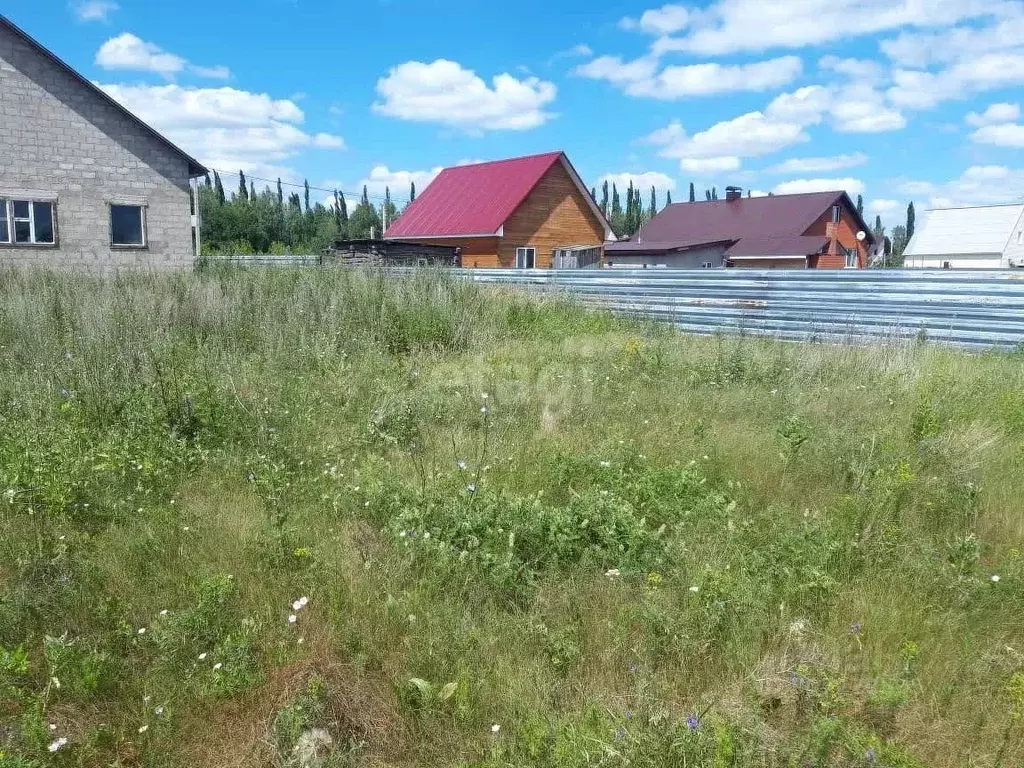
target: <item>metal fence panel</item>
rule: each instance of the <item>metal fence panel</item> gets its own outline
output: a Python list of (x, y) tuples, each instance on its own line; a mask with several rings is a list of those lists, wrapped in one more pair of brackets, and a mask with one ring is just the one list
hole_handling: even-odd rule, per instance
[(563, 271), (535, 270), (463, 269), (452, 272), (477, 283), (572, 293), (586, 306), (673, 323), (680, 330), (697, 333), (750, 333), (800, 340), (822, 339), (919, 338), (970, 347), (1013, 347), (1024, 344), (1024, 271), (930, 270), (635, 270), (613, 269)]

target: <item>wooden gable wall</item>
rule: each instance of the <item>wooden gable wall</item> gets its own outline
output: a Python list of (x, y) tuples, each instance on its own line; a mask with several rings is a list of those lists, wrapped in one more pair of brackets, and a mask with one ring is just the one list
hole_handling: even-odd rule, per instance
[(551, 268), (553, 248), (577, 245), (603, 245), (605, 237), (604, 225), (591, 209), (585, 198), (561, 162), (557, 162), (542, 178), (524, 201), (504, 224), (504, 234), (499, 243), (498, 263), (489, 266), (516, 267), (516, 248), (529, 246), (537, 248), (536, 267)]

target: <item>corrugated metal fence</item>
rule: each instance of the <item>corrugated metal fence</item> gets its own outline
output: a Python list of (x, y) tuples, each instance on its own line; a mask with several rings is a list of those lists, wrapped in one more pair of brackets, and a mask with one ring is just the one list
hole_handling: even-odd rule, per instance
[(697, 333), (722, 332), (760, 334), (795, 340), (831, 340), (877, 338), (917, 338), (971, 347), (1013, 347), (1024, 344), (1024, 271), (904, 270), (653, 270), (493, 270), (465, 269), (452, 272), (478, 283), (551, 291), (567, 291), (577, 295), (585, 305), (673, 323), (681, 330)]

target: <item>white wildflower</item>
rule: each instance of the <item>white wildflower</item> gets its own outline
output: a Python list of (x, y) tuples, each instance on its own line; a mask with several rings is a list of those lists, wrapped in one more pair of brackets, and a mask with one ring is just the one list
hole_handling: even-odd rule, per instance
[(162, 616), (167, 616), (169, 612), (168, 609), (164, 609), (160, 611), (159, 615)]
[(466, 470), (468, 465), (467, 464), (464, 460), (458, 460), (456, 463), (457, 468), (460, 470), (464, 471)]
[(301, 607), (305, 607), (308, 603), (310, 599), (306, 596), (301, 596), (303, 597), (300, 597), (298, 602), (300, 603)]
[(164, 707), (162, 706), (157, 706), (154, 710), (155, 715), (159, 717), (163, 715), (164, 711)]
[(492, 724), (490, 729), (493, 734), (495, 734), (499, 733), (501, 728), (500, 724), (496, 723)]
[(481, 394), (482, 399), (486, 400), (489, 398), (489, 394), (485, 392)]
[(222, 667), (222, 662), (218, 662), (213, 665), (213, 670), (215, 671), (219, 671)]
[(66, 737), (60, 737), (51, 742), (48, 746), (48, 752), (54, 753), (61, 749), (61, 748), (67, 744), (68, 740)]
[(298, 600), (296, 600), (292, 602), (291, 606), (293, 610), (298, 611), (303, 607), (301, 602)]
[(139, 734), (143, 734), (147, 732), (149, 728), (149, 726), (147, 725), (143, 725), (138, 728), (138, 732)]
[(203, 652), (198, 655), (198, 660), (201, 661), (205, 660), (207, 657), (207, 652)]
[(142, 627), (137, 630), (137, 634), (140, 635), (144, 635), (147, 631), (145, 627)]
[(415, 623), (416, 621), (416, 616), (413, 614), (409, 614), (407, 617), (408, 622), (411, 623)]
[(600, 461), (600, 466), (604, 468), (607, 468), (611, 466), (611, 462), (609, 461), (604, 460)]
[(990, 581), (993, 583), (998, 583), (1000, 580), (1000, 576), (997, 574), (995, 574), (990, 577)]
[(303, 637), (299, 637), (297, 641), (297, 644), (301, 645), (304, 644), (305, 641)]
[(696, 594), (699, 593), (700, 589), (698, 585), (694, 585), (690, 587), (689, 588), (689, 592)]
[(605, 572), (605, 576), (612, 579), (617, 578), (622, 575), (621, 574), (620, 570), (616, 568), (612, 568)]
[(147, 704), (151, 701), (151, 695), (146, 694), (143, 698), (143, 702)]
[(294, 614), (290, 614), (287, 620), (289, 624), (295, 624), (297, 620), (297, 616)]
[(486, 415), (488, 413), (488, 409), (486, 406), (482, 406), (480, 409), (480, 411), (481, 413)]
[(50, 723), (49, 726), (49, 730), (52, 731), (56, 731), (58, 726), (54, 723)]

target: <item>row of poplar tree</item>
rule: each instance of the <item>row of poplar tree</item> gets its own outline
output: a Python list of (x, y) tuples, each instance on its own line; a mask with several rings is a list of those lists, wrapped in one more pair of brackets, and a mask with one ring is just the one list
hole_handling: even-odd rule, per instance
[[(343, 193), (335, 190), (328, 206), (319, 201), (311, 202), (309, 181), (304, 182), (302, 195), (296, 192), (285, 195), (280, 178), (273, 190), (268, 186), (258, 192), (254, 182), (246, 179), (244, 172), (239, 171), (237, 191), (228, 196), (218, 171), (214, 171), (212, 179), (208, 174), (199, 189), (199, 204), (202, 220), (201, 242), (203, 255), (276, 254), (292, 253), (319, 254), (338, 240), (380, 238), (386, 227), (398, 217), (399, 211), (387, 188), (382, 202), (372, 203), (364, 185), (360, 199), (351, 208)], [(416, 191), (413, 183), (410, 189), (410, 200), (415, 198)]]

